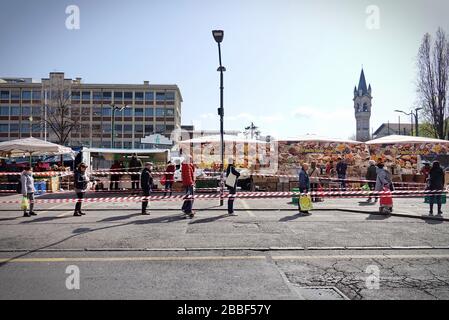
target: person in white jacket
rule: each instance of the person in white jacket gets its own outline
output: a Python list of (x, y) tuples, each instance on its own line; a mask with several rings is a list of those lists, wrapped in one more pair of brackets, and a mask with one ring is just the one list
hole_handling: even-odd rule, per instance
[(34, 183), (34, 179), (32, 175), (32, 170), (30, 166), (26, 166), (23, 171), (20, 178), (22, 189), (22, 194), (23, 196), (28, 198), (29, 202), (29, 211), (28, 213), (26, 209), (24, 209), (24, 217), (28, 217), (36, 215), (37, 214), (33, 211), (34, 205), (34, 196), (35, 190)]

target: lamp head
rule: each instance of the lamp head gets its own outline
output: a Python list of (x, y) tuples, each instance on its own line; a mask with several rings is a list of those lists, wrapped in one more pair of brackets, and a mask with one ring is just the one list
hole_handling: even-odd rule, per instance
[(212, 33), (214, 38), (217, 43), (221, 43), (223, 40), (224, 35), (224, 31), (222, 30), (213, 30)]

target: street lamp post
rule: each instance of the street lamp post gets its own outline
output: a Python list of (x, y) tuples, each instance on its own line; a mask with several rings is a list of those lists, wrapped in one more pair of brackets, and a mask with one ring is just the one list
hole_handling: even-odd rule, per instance
[(214, 38), (218, 45), (219, 61), (219, 68), (216, 70), (220, 72), (220, 106), (218, 109), (218, 114), (220, 117), (220, 133), (221, 155), (221, 164), (220, 168), (221, 172), (220, 179), (220, 206), (223, 206), (224, 186), (224, 115), (223, 96), (223, 92), (224, 88), (223, 83), (223, 72), (227, 70), (222, 66), (221, 53), (221, 45), (220, 45), (223, 40), (224, 34), (224, 30), (213, 30), (212, 33)]
[(412, 112), (407, 113), (401, 110), (395, 110), (395, 112), (397, 112), (402, 113), (406, 115), (411, 116), (411, 127), (413, 127), (413, 118), (414, 116), (415, 124), (415, 136), (419, 136), (419, 128), (418, 115), (418, 111), (422, 109), (422, 107), (418, 107), (413, 110), (410, 111)]
[(112, 117), (111, 124), (112, 128), (111, 129), (112, 133), (111, 140), (111, 148), (114, 148), (115, 126), (115, 114), (116, 110), (117, 110), (121, 111), (129, 106), (125, 105), (123, 106), (119, 106), (112, 104), (111, 104), (112, 112)]

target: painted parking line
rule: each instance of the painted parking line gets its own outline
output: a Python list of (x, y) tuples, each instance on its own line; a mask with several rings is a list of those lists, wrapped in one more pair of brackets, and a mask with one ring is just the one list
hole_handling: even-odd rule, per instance
[(246, 210), (246, 211), (250, 217), (254, 218), (256, 217), (254, 213), (251, 210), (251, 209), (245, 200), (241, 199), (241, 202), (243, 206)]
[(77, 257), (67, 258), (68, 257), (52, 258), (4, 258), (0, 259), (0, 263), (46, 263), (69, 262), (128, 262), (151, 261), (205, 261), (209, 260), (213, 261), (236, 260), (266, 260), (266, 256), (194, 256), (190, 257), (186, 256), (176, 256), (154, 257), (142, 256), (140, 257), (90, 257), (82, 258), (84, 257), (75, 258)]
[(387, 255), (389, 254), (381, 255), (325, 255), (303, 256), (273, 256), (272, 259), (275, 260), (313, 260), (328, 259), (332, 260), (334, 259), (338, 260), (345, 259), (449, 259), (449, 254), (421, 254), (399, 255)]

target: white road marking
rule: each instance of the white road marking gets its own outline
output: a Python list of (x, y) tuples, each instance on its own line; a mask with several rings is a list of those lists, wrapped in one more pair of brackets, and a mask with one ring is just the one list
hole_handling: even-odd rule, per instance
[(254, 213), (251, 211), (249, 206), (246, 202), (245, 200), (241, 199), (241, 202), (243, 206), (246, 210), (246, 212), (247, 212), (249, 216), (254, 218), (256, 217)]

